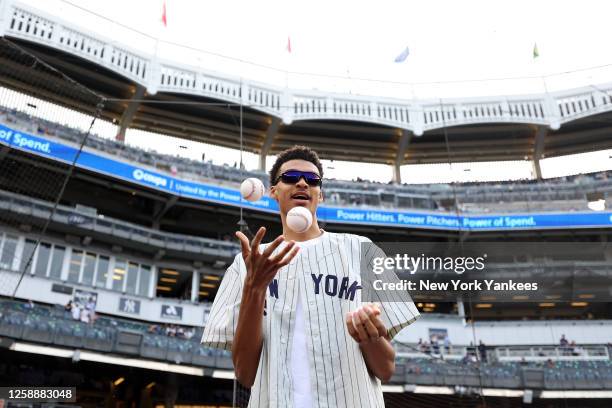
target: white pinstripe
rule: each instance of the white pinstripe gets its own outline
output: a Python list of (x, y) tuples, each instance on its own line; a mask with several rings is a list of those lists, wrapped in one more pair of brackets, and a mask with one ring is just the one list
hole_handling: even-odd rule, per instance
[[(288, 356), (290, 356), (297, 298), (295, 291), (299, 290), (303, 304), (311, 378), (314, 396), (313, 401), (316, 408), (333, 407), (384, 407), (380, 381), (375, 376), (370, 376), (358, 345), (349, 335), (344, 320), (345, 313), (357, 309), (361, 304), (361, 291), (357, 290), (353, 300), (325, 294), (323, 283), (326, 276), (335, 275), (338, 288), (343, 277), (360, 283), (360, 259), (361, 243), (370, 242), (367, 238), (349, 234), (338, 234), (326, 232), (312, 245), (302, 249), (299, 254), (292, 262), (277, 273), (279, 299), (267, 294), (267, 313), (263, 321), (263, 349), (248, 408), (280, 407), (292, 407), (293, 400)], [(209, 320), (203, 334), (202, 343), (209, 346), (231, 350), (231, 344), (238, 318), (242, 289), (242, 283), (246, 275), (246, 269), (242, 256), (238, 254), (226, 272), (212, 307)], [(385, 303), (383, 297), (381, 317), (392, 337), (419, 317), (419, 312), (408, 296), (405, 303)], [(322, 275), (319, 294), (315, 294), (315, 282), (310, 274)]]

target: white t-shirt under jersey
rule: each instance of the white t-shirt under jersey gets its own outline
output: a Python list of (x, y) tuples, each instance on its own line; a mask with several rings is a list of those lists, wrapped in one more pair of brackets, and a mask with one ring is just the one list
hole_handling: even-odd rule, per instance
[[(292, 262), (279, 270), (266, 295), (266, 306), (262, 324), (263, 344), (258, 370), (250, 395), (248, 408), (292, 408), (301, 401), (295, 400), (294, 394), (303, 392), (294, 387), (295, 374), (309, 372), (309, 384), (306, 389), (312, 396), (311, 408), (383, 408), (384, 403), (380, 380), (369, 373), (358, 344), (349, 335), (344, 322), (344, 316), (362, 305), (361, 254), (364, 244), (372, 245), (369, 239), (355, 235), (326, 232), (311, 244), (303, 247)], [(224, 276), (216, 296), (203, 334), (202, 343), (207, 346), (230, 350), (238, 319), (244, 279), (247, 273), (242, 255), (238, 254)], [(420, 315), (406, 292), (406, 300), (390, 302), (379, 298), (382, 307), (381, 316), (391, 338)], [(300, 363), (304, 356), (293, 357), (293, 353), (304, 349), (305, 338), (307, 364)], [(300, 335), (300, 325), (303, 320), (304, 335)]]
[[(302, 296), (298, 290), (295, 318), (295, 321), (292, 344), (291, 345), (291, 356), (290, 367), (292, 380), (293, 394), (293, 408), (313, 408), (312, 391), (310, 376), (310, 369), (308, 359), (308, 355), (305, 324), (305, 320), (302, 303)], [(319, 237), (306, 241), (295, 243), (300, 247), (300, 251), (320, 241), (325, 233), (324, 231)]]

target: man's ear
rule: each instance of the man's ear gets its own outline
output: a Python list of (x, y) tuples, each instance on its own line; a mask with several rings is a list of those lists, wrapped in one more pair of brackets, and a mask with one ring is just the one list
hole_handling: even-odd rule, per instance
[(319, 202), (325, 201), (324, 200), (324, 195), (322, 190), (320, 190), (319, 193)]
[(276, 186), (270, 186), (270, 192), (269, 194), (271, 198), (277, 201), (278, 201)]

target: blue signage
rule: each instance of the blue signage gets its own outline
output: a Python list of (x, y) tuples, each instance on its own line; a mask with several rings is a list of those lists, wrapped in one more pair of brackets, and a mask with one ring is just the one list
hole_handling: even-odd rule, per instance
[[(267, 212), (278, 213), (279, 209), (277, 203), (269, 197), (265, 197), (253, 203), (242, 200), (239, 190), (183, 180), (143, 167), (135, 166), (106, 156), (85, 151), (79, 152), (75, 147), (49, 140), (45, 138), (23, 133), (0, 124), (0, 143), (22, 150), (70, 164), (76, 161), (78, 167), (180, 196), (228, 205), (245, 207)], [(451, 230), (476, 230), (480, 231), (561, 228), (593, 228), (612, 227), (612, 212), (539, 213), (492, 215), (481, 216), (475, 215), (465, 216), (439, 212), (401, 211), (389, 211), (373, 209), (356, 209), (344, 207), (332, 207), (321, 205), (317, 213), (318, 219), (325, 222)]]

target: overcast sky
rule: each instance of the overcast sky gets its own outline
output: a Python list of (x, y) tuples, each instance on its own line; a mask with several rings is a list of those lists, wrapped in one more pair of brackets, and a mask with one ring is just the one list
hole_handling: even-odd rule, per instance
[[(228, 1), (166, 0), (167, 26), (161, 24), (163, 0), (22, 0), (27, 3), (117, 42), (160, 57), (239, 77), (290, 87), (403, 98), (455, 97), (499, 94), (534, 93), (607, 82), (612, 78), (612, 55), (609, 27), (612, 1), (524, 1), (441, 1), (333, 1), (313, 0), (302, 2), (292, 0), (252, 1)], [(176, 147), (176, 141), (160, 140), (157, 150), (166, 150), (170, 146), (180, 154), (187, 154), (187, 149)], [(237, 152), (217, 150), (218, 161), (233, 163)], [(531, 173), (530, 164), (518, 164), (516, 177), (522, 178)], [(144, 135), (132, 132), (127, 141), (138, 144), (146, 138), (149, 147), (151, 140)], [(336, 163), (331, 170), (345, 169), (338, 177), (355, 175), (354, 167), (344, 167)], [(390, 168), (382, 166), (375, 171), (381, 180), (389, 180)], [(410, 52), (404, 63), (395, 63), (394, 59), (408, 46)], [(545, 163), (542, 170), (550, 176), (568, 168), (562, 164), (549, 171)], [(597, 167), (609, 168), (611, 160), (607, 159)], [(533, 59), (533, 48), (536, 43), (540, 57)], [(287, 52), (287, 37), (291, 38), (292, 53)], [(247, 156), (249, 166), (255, 166), (256, 158)], [(209, 146), (195, 150), (210, 151)], [(406, 178), (414, 172), (407, 169)], [(491, 176), (489, 169), (482, 174)], [(448, 165), (441, 171), (448, 173)], [(467, 176), (476, 174), (462, 171)]]
[[(30, 4), (96, 31), (122, 43), (154, 54), (156, 37), (160, 39), (158, 50), (160, 56), (247, 78), (263, 80), (281, 85), (286, 83), (285, 71), (295, 72), (288, 76), (290, 86), (402, 97), (458, 96), (495, 93), (540, 92), (544, 89), (541, 75), (546, 75), (549, 89), (599, 82), (611, 76), (612, 68), (593, 69), (557, 76), (551, 74), (612, 64), (609, 25), (612, 1), (517, 0), (509, 1), (480, 0), (376, 1), (314, 0), (228, 1), (166, 0), (167, 28), (161, 24), (163, 0), (44, 0), (26, 0)], [(393, 61), (407, 46), (411, 52), (405, 62), (398, 64)], [(490, 78), (535, 77), (534, 79), (481, 81)], [(175, 43), (207, 52), (188, 51), (168, 43)], [(292, 53), (286, 51), (287, 37), (291, 37)], [(533, 59), (533, 49), (536, 42), (540, 57)], [(374, 81), (361, 81), (357, 78), (368, 78)], [(93, 13), (109, 19), (104, 21)]]

